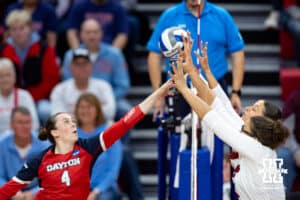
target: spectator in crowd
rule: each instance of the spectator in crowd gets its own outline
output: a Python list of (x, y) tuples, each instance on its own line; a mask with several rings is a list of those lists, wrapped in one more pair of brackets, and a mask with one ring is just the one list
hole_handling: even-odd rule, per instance
[(292, 92), (284, 104), (283, 109), (283, 113), (284, 123), (289, 130), (290, 134), (284, 146), (280, 147), (277, 152), (279, 158), (283, 158), (283, 168), (287, 169), (288, 173), (283, 175), (285, 188), (287, 193), (290, 193), (295, 179), (299, 173), (300, 163), (300, 89), (299, 89)]
[[(11, 113), (11, 126), (12, 130), (0, 141), (0, 186), (4, 185), (8, 181), (14, 176), (23, 165), (25, 161), (32, 156), (40, 152), (41, 150), (46, 149), (49, 144), (50, 143), (38, 141), (37, 134), (31, 131), (32, 127), (32, 118), (28, 109), (24, 107), (15, 107)], [(12, 199), (15, 200), (33, 200), (35, 194), (38, 190), (38, 181), (36, 180), (29, 185), (21, 191), (16, 194)]]
[(7, 17), (6, 22), (11, 36), (7, 40), (7, 44), (2, 49), (0, 53), (2, 57), (10, 58), (14, 62), (17, 78), (17, 86), (29, 91), (37, 105), (38, 114), (41, 120), (45, 121), (50, 111), (46, 102), (52, 89), (58, 82), (60, 78), (58, 66), (56, 62), (56, 56), (55, 51), (52, 47), (41, 41), (38, 35), (31, 30), (31, 18), (28, 12), (19, 10), (12, 11)]
[(0, 1), (0, 20), (1, 18), (0, 23), (1, 21), (0, 26), (0, 45), (3, 42), (4, 38), (5, 28), (4, 23), (2, 19), (5, 19), (5, 12), (7, 8), (7, 5), (11, 4), (16, 2), (18, 0), (4, 0)]
[(115, 116), (115, 112), (116, 108), (115, 104), (115, 100), (112, 89), (109, 83), (103, 80), (97, 79), (91, 77), (93, 67), (91, 62), (90, 57), (88, 50), (81, 48), (72, 50), (71, 63), (71, 71), (73, 78), (68, 80), (64, 81), (56, 86), (53, 90), (50, 97), (51, 103), (51, 110), (52, 114), (59, 112), (66, 112), (72, 114), (74, 113), (75, 105), (78, 98), (82, 93), (88, 92), (96, 95), (100, 102), (103, 109), (103, 113), (106, 120), (113, 120)]
[[(128, 112), (131, 106), (125, 98), (130, 87), (130, 80), (127, 69), (125, 61), (123, 55), (120, 50), (106, 43), (102, 42), (103, 34), (101, 26), (95, 19), (88, 19), (81, 25), (80, 37), (82, 41), (81, 48), (85, 48), (89, 51), (91, 60), (93, 67), (91, 77), (96, 78), (104, 80), (111, 84), (114, 94), (116, 100), (117, 112), (117, 117), (123, 116), (127, 112)], [(68, 79), (73, 78), (70, 69), (72, 59), (72, 49), (65, 53), (65, 58), (63, 64), (63, 78)]]
[(134, 59), (136, 55), (136, 45), (139, 43), (143, 45), (147, 42), (150, 36), (151, 32), (148, 17), (143, 13), (137, 10), (137, 0), (110, 0), (120, 5), (127, 11), (128, 15), (128, 26), (129, 24), (128, 40), (126, 45), (123, 51), (129, 69), (129, 73), (132, 80), (135, 80), (135, 72)]
[[(118, 187), (117, 181), (120, 169), (122, 158), (122, 146), (120, 140), (115, 143), (109, 149), (101, 154), (97, 159), (92, 169), (91, 178), (91, 190), (88, 200), (114, 200), (121, 199)], [(78, 124), (77, 133), (80, 138), (88, 138), (96, 136), (98, 134), (103, 132), (108, 126), (107, 122), (102, 112), (102, 109), (98, 99), (95, 95), (89, 93), (85, 93), (80, 96), (76, 104), (75, 109), (75, 117)]]
[(283, 5), (283, 0), (271, 0), (272, 9), (267, 18), (265, 19), (264, 24), (266, 28), (271, 29), (277, 29), (279, 28), (279, 24), (280, 12), (282, 11)]
[(19, 10), (23, 9), (30, 13), (31, 14), (32, 22), (32, 26), (33, 30), (37, 32), (43, 40), (47, 40), (48, 44), (55, 48), (56, 44), (56, 40), (57, 38), (56, 33), (57, 19), (54, 8), (52, 6), (42, 2), (39, 1), (41, 0), (23, 0), (20, 2), (18, 2), (11, 5), (7, 8), (6, 13), (6, 17), (10, 12), (14, 10)]
[[(230, 54), (232, 61), (232, 86), (231, 101), (237, 112), (241, 112), (242, 108), (240, 98), (241, 90), (244, 74), (244, 42), (238, 29), (231, 16), (227, 11), (220, 7), (208, 2), (207, 0), (203, 0), (201, 4), (201, 40), (208, 42), (210, 45), (208, 52), (209, 56), (215, 58), (209, 60), (212, 71), (215, 76), (222, 86), (225, 91), (227, 91), (227, 83), (225, 79), (228, 69), (226, 55)], [(195, 39), (197, 38), (197, 19), (198, 9), (197, 1), (191, 0), (185, 0), (180, 3), (175, 5), (163, 12), (159, 19), (150, 39), (147, 45), (147, 49), (149, 50), (148, 59), (148, 69), (152, 87), (155, 91), (161, 83), (161, 68), (160, 64), (161, 56), (161, 52), (158, 44), (161, 33), (167, 28), (174, 26), (182, 26), (182, 28), (191, 32), (191, 37)], [(162, 114), (164, 111), (165, 103), (165, 99), (160, 99), (155, 106), (154, 118), (158, 113)], [(193, 51), (197, 49), (197, 42), (193, 42)], [(167, 60), (167, 70), (171, 69), (170, 68), (169, 60)], [(193, 54), (193, 62), (196, 63), (196, 58)]]
[(63, 60), (64, 53), (69, 49), (69, 45), (68, 44), (66, 35), (68, 18), (71, 9), (79, 0), (40, 0), (43, 2), (49, 4), (54, 7), (57, 18), (56, 31), (57, 36), (57, 40), (56, 51), (61, 61), (62, 60)]
[(25, 107), (29, 110), (32, 117), (32, 126), (36, 131), (39, 127), (39, 122), (34, 102), (31, 95), (25, 90), (18, 88), (14, 87), (16, 80), (16, 76), (13, 64), (9, 59), (5, 58), (0, 58), (0, 120), (0, 135), (4, 133), (6, 130), (10, 129), (10, 119), (11, 111), (16, 107), (21, 106)]
[(126, 11), (119, 5), (109, 0), (87, 0), (79, 3), (72, 8), (69, 18), (69, 22), (67, 34), (68, 41), (71, 48), (77, 48), (79, 45), (79, 40), (77, 34), (80, 28), (80, 26), (85, 19), (92, 18), (96, 19), (101, 25), (104, 33), (103, 41), (108, 43), (120, 49), (124, 48), (126, 44), (128, 35), (128, 17)]
[(286, 31), (288, 31), (293, 37), (295, 41), (295, 49), (296, 55), (297, 65), (300, 66), (300, 0), (285, 0), (284, 3), (284, 9), (280, 17), (280, 23)]

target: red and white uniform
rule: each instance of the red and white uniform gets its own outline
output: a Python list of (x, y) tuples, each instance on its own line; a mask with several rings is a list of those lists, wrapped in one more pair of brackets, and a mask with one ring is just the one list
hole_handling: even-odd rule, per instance
[(115, 123), (101, 134), (92, 138), (86, 139), (79, 139), (72, 151), (66, 154), (54, 154), (54, 146), (42, 152), (32, 159), (27, 161), (15, 177), (10, 181), (0, 188), (0, 200), (8, 199), (25, 186), (35, 177), (38, 177), (41, 189), (36, 195), (36, 199), (41, 200), (64, 200), (87, 199), (90, 191), (90, 174), (92, 166), (99, 154), (111, 146), (115, 141), (121, 137), (139, 121), (143, 118), (144, 114), (137, 105), (127, 113), (127, 115)]
[(276, 197), (276, 200), (284, 200), (285, 196), (283, 183), (268, 183), (264, 182), (263, 178), (266, 172), (266, 165), (264, 165), (265, 159), (276, 159), (277, 155), (275, 151), (268, 147), (263, 145), (255, 139), (241, 132), (241, 128), (243, 124), (242, 120), (236, 113), (232, 107), (230, 102), (226, 95), (223, 91), (220, 86), (213, 89), (213, 90), (217, 97), (215, 99), (212, 105), (212, 110), (205, 115), (202, 121), (209, 130), (209, 132), (214, 133), (222, 140), (234, 149), (234, 153), (232, 155), (232, 165), (235, 170), (233, 180), (235, 184), (236, 191), (240, 199), (245, 200), (259, 199), (260, 200), (272, 200)]

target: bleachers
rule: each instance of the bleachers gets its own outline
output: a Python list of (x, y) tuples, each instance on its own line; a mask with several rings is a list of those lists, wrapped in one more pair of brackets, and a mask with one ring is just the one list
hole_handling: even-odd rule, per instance
[[(280, 94), (281, 94), (279, 77), (280, 61), (279, 57), (280, 53), (280, 49), (278, 43), (278, 32), (271, 32), (264, 29), (263, 22), (271, 8), (268, 0), (245, 0), (241, 1), (231, 0), (226, 0), (218, 1), (213, 1), (226, 8), (231, 13), (240, 29), (243, 37), (246, 43), (246, 53), (245, 76), (242, 100), (244, 106), (249, 105), (259, 98), (267, 99), (281, 106)], [(137, 160), (141, 174), (141, 178), (145, 193), (146, 199), (156, 199), (157, 184), (156, 167), (157, 162), (156, 125), (151, 121), (152, 115), (148, 115), (143, 121), (136, 126), (132, 136), (132, 144), (134, 151), (134, 155)], [(137, 56), (135, 60), (134, 76), (132, 78), (132, 87), (128, 96), (132, 103), (136, 104), (152, 91), (148, 75), (146, 61), (147, 52), (144, 46), (138, 46), (137, 51)], [(179, 0), (160, 1), (140, 0), (137, 9), (149, 17), (151, 28), (154, 29), (157, 18), (164, 9), (175, 3), (179, 2)], [(227, 77), (231, 83), (231, 72)]]

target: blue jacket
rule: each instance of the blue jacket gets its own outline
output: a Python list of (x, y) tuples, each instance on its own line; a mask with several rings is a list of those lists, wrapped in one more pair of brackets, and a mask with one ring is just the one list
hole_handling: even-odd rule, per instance
[[(14, 135), (12, 131), (9, 132), (2, 137), (1, 136), (0, 145), (0, 186), (1, 186), (11, 179), (11, 178), (15, 176), (22, 166), (26, 160), (27, 160), (32, 156), (40, 152), (45, 149), (49, 146), (49, 142), (42, 142), (37, 138), (37, 134), (36, 133), (32, 133), (32, 143), (29, 151), (25, 157), (26, 158), (21, 158), (16, 148), (14, 141)], [(24, 189), (30, 189), (34, 191), (38, 191), (38, 183), (37, 179), (34, 179), (29, 186), (28, 186)]]
[(129, 34), (129, 29), (128, 16), (126, 10), (122, 6), (115, 3), (111, 1), (105, 1), (105, 3), (98, 5), (94, 3), (90, 0), (84, 0), (75, 4), (70, 11), (67, 25), (67, 29), (75, 29), (80, 30), (80, 27), (84, 20), (89, 19), (87, 18), (92, 18), (98, 21), (101, 25), (103, 32), (103, 41), (111, 44), (118, 34), (122, 33)]
[[(99, 52), (95, 62), (94, 61), (93, 66), (92, 77), (97, 78), (101, 78), (99, 79), (105, 80), (111, 84), (116, 99), (122, 98), (126, 96), (128, 91), (130, 87), (130, 80), (128, 72), (126, 63), (123, 55), (121, 51), (111, 45), (104, 43), (100, 43), (99, 46), (100, 51)], [(71, 59), (71, 49), (65, 53), (63, 65), (63, 79), (65, 80), (73, 77), (70, 71)], [(80, 46), (84, 48), (84, 44)]]
[[(117, 190), (118, 186), (117, 185), (117, 179), (119, 174), (122, 158), (122, 146), (120, 141), (118, 141), (114, 144), (107, 150), (101, 154), (100, 155), (95, 162), (92, 169), (91, 180), (91, 188), (93, 189), (97, 188), (100, 192), (100, 193), (107, 190), (112, 188)], [(100, 133), (106, 129), (108, 125), (101, 125), (103, 126), (99, 126), (91, 133), (85, 133), (82, 129), (78, 128), (78, 134), (80, 138), (88, 138), (96, 135)]]
[[(202, 0), (205, 4), (200, 17), (200, 39), (204, 42), (208, 42), (208, 52), (210, 68), (217, 79), (222, 78), (228, 70), (226, 57), (228, 53), (230, 54), (242, 50), (244, 47), (244, 42), (239, 31), (230, 14), (224, 9), (206, 1), (207, 0)], [(160, 54), (160, 50), (158, 44), (161, 34), (166, 28), (174, 26), (179, 26), (191, 32), (191, 36), (194, 41), (193, 46), (193, 51), (197, 50), (197, 18), (187, 9), (185, 1), (184, 1), (171, 7), (165, 11), (163, 13), (160, 17), (149, 41), (147, 45), (147, 49)], [(196, 56), (192, 54), (194, 64), (196, 65)], [(167, 70), (170, 70), (169, 62), (167, 59)]]

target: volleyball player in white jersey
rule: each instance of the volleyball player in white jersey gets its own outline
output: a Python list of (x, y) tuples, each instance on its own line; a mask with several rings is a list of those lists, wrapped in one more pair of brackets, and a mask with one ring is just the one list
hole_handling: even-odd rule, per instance
[[(209, 71), (208, 61), (206, 53), (206, 47), (202, 48), (203, 57), (197, 56), (207, 77), (209, 88), (203, 80), (199, 78), (199, 74), (193, 65), (190, 58), (189, 38), (184, 40), (185, 47), (182, 56), (177, 63), (177, 68), (173, 65), (173, 71), (172, 78), (176, 84), (177, 88), (200, 118), (203, 124), (208, 127), (211, 133), (214, 133), (237, 152), (234, 161), (232, 164), (235, 169), (233, 180), (235, 183), (237, 195), (243, 200), (247, 199), (272, 200), (285, 200), (283, 182), (276, 183), (272, 180), (264, 179), (264, 175), (269, 171), (264, 171), (265, 167), (264, 162), (269, 161), (273, 162), (277, 157), (275, 150), (286, 138), (288, 134), (287, 130), (282, 124), (279, 118), (280, 114), (280, 110), (264, 100), (259, 100), (252, 106), (247, 107), (244, 115), (240, 118), (234, 111), (229, 100)], [(197, 96), (187, 87), (183, 72), (184, 70), (191, 78), (193, 84), (196, 88), (198, 92)]]

